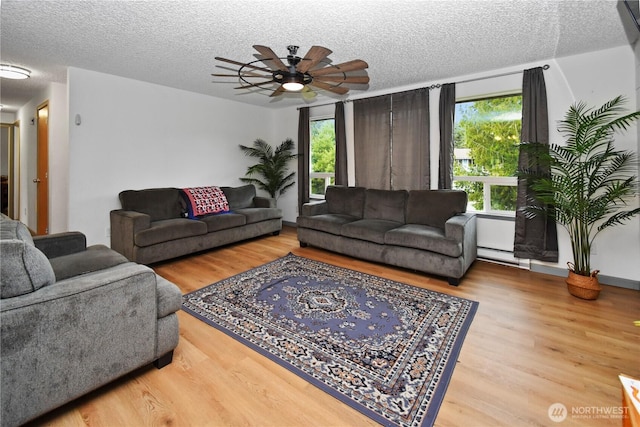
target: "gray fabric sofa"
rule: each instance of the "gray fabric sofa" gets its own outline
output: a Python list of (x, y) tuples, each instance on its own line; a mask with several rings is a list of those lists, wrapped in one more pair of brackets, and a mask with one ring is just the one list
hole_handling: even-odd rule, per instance
[(33, 238), (24, 224), (2, 215), (0, 222), (0, 249), (2, 256), (0, 287), (0, 320), (1, 328), (0, 361), (1, 425), (5, 427), (20, 425), (145, 365), (154, 363), (159, 369), (170, 362), (179, 338), (177, 311), (181, 306), (181, 293), (177, 286), (158, 276), (148, 267), (130, 262), (121, 255), (103, 245), (87, 246), (85, 236), (78, 232), (69, 232)]
[(111, 235), (111, 248), (122, 254), (129, 260), (144, 264), (148, 264), (173, 258), (268, 234), (278, 235), (282, 228), (282, 211), (276, 207), (274, 199), (256, 196), (256, 189), (252, 184), (239, 187), (220, 187), (224, 193), (230, 209), (229, 213), (215, 214), (193, 219), (187, 218), (187, 205), (180, 188), (159, 188), (140, 190), (125, 190), (118, 195), (123, 209), (110, 211)]
[(466, 213), (467, 195), (464, 191), (448, 190), (431, 190), (399, 191), (368, 189), (356, 187), (331, 186), (327, 188), (324, 201), (304, 204), (300, 215), (297, 219), (297, 233), (301, 246), (311, 245), (355, 257), (446, 277), (451, 285), (457, 285), (477, 256), (476, 217), (474, 213)]

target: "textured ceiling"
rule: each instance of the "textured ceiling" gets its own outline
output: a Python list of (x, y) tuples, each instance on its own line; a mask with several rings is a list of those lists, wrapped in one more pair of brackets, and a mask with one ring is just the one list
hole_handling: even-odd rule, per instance
[[(629, 44), (637, 34), (623, 5), (615, 1), (524, 0), (374, 1), (291, 0), (171, 1), (55, 1), (3, 0), (0, 4), (1, 62), (33, 69), (33, 77), (25, 81), (1, 80), (2, 102), (8, 111), (29, 101), (34, 93), (49, 82), (66, 82), (66, 67), (70, 66), (107, 73), (228, 99), (277, 108), (306, 103), (299, 94), (273, 98), (263, 91), (233, 90), (238, 80), (211, 77), (211, 73), (226, 72), (213, 57), (220, 56), (243, 62), (255, 60), (254, 44), (267, 45), (283, 58), (287, 54), (286, 45), (300, 45), (299, 54), (303, 54), (313, 45), (321, 45), (335, 52), (329, 57), (335, 64), (359, 58), (369, 63), (369, 92), (381, 91), (521, 64)], [(320, 103), (334, 98), (320, 92), (313, 102)], [(362, 91), (352, 90), (352, 96), (360, 95)]]

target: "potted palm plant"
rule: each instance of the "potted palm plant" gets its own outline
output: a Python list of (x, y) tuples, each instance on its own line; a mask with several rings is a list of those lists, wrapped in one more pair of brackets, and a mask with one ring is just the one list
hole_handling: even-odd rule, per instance
[(247, 168), (246, 177), (239, 179), (243, 182), (254, 184), (259, 188), (269, 193), (272, 198), (277, 199), (295, 184), (294, 178), (295, 172), (288, 172), (288, 165), (289, 161), (298, 158), (298, 154), (293, 153), (294, 147), (294, 143), (292, 139), (287, 139), (274, 149), (268, 143), (261, 139), (256, 139), (251, 147), (240, 144), (240, 148), (248, 157), (253, 157), (258, 159), (258, 163)]
[(524, 209), (525, 215), (530, 218), (539, 215), (548, 215), (567, 230), (571, 242), (573, 262), (568, 263), (569, 271), (567, 280), (568, 290), (572, 295), (586, 299), (595, 299), (599, 296), (600, 288), (597, 276), (599, 270), (591, 270), (591, 256), (594, 239), (604, 230), (621, 224), (640, 213), (640, 207), (627, 207), (638, 193), (637, 154), (631, 151), (617, 150), (614, 146), (614, 134), (618, 131), (625, 131), (640, 115), (640, 110), (626, 115), (623, 106), (625, 99), (620, 95), (597, 109), (589, 108), (582, 102), (572, 105), (557, 128), (566, 138), (566, 145), (551, 144), (548, 149), (540, 150), (540, 144), (525, 144), (531, 148), (537, 146), (537, 155), (549, 166), (547, 175), (536, 174), (529, 170), (521, 171), (528, 181), (535, 194)]

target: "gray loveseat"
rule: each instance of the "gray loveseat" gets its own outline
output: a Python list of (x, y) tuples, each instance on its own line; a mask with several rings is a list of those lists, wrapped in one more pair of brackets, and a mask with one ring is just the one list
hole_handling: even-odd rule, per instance
[(0, 306), (1, 424), (5, 427), (20, 425), (145, 365), (153, 363), (159, 368), (171, 362), (173, 351), (179, 340), (178, 319), (175, 312), (181, 308), (181, 292), (175, 285), (158, 276), (148, 267), (130, 262), (121, 255), (103, 245), (87, 246), (85, 236), (78, 232), (68, 232), (33, 238), (24, 224), (2, 215), (0, 222), (0, 249), (2, 256), (0, 287)]
[(219, 187), (224, 192), (230, 212), (205, 216), (191, 219), (187, 217), (188, 208), (182, 190), (177, 188), (159, 188), (140, 190), (125, 190), (118, 195), (123, 209), (110, 211), (111, 230), (111, 248), (122, 254), (130, 260), (144, 264), (148, 264), (173, 258), (268, 234), (278, 235), (282, 228), (282, 211), (276, 207), (274, 199), (256, 196), (256, 189), (252, 184), (239, 187)]
[(301, 246), (311, 245), (355, 257), (446, 277), (451, 285), (457, 285), (477, 256), (476, 223), (475, 214), (466, 213), (467, 197), (466, 192), (453, 190), (431, 190), (399, 191), (368, 189), (356, 187), (331, 186), (327, 188), (324, 201), (303, 205), (301, 214), (297, 219), (297, 233)]

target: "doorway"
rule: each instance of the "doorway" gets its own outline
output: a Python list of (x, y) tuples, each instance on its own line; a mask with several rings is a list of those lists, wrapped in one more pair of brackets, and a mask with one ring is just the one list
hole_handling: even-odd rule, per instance
[(49, 103), (46, 101), (37, 107), (37, 171), (36, 178), (32, 180), (36, 185), (36, 210), (37, 224), (36, 231), (37, 235), (44, 235), (49, 233), (49, 182), (48, 167), (49, 163), (48, 154), (48, 147), (49, 143), (48, 138), (49, 132), (48, 128), (49, 108)]
[(13, 219), (18, 219), (19, 215), (19, 200), (17, 196), (19, 193), (19, 163), (20, 148), (19, 141), (19, 121), (12, 123), (0, 123), (0, 150), (1, 154), (0, 158), (1, 192), (1, 212)]

